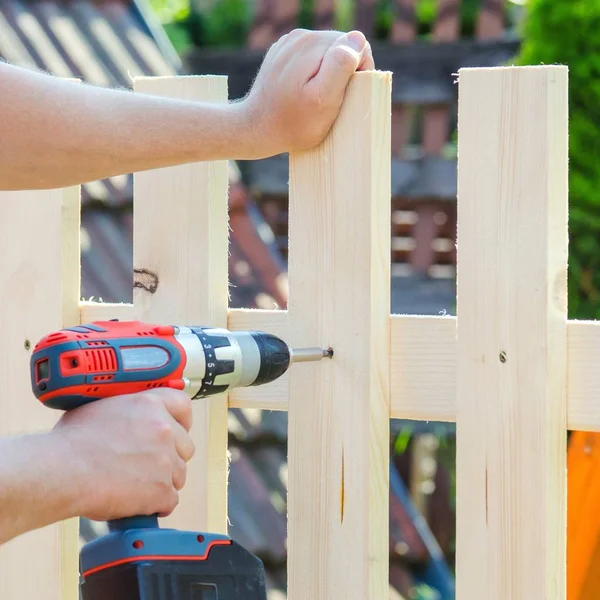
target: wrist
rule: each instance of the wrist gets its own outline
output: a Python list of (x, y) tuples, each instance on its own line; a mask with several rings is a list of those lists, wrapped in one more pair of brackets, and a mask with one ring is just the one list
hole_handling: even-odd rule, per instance
[(227, 124), (228, 136), (232, 141), (232, 146), (230, 154), (231, 158), (237, 160), (253, 160), (258, 159), (260, 154), (258, 146), (259, 146), (257, 137), (255, 133), (256, 122), (250, 101), (246, 98), (241, 100), (230, 102), (227, 108)]
[(283, 152), (279, 147), (277, 132), (266, 126), (263, 109), (252, 95), (240, 100), (229, 104), (230, 118), (229, 122), (232, 127), (232, 133), (234, 141), (234, 152), (236, 160), (258, 160), (267, 158)]
[(53, 490), (56, 500), (57, 517), (61, 520), (77, 517), (85, 515), (91, 503), (94, 491), (94, 486), (81, 454), (73, 443), (66, 430), (57, 428), (40, 436), (40, 444), (51, 462), (49, 469), (53, 476)]
[(78, 458), (62, 435), (50, 432), (30, 434), (0, 439), (0, 454), (3, 458), (0, 462), (0, 545), (23, 533), (78, 516), (82, 513), (83, 500), (85, 496), (86, 483), (80, 475), (84, 472), (75, 464)]

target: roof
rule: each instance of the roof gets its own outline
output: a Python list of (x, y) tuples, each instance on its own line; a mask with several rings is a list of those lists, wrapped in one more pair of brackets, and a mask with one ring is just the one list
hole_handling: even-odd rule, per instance
[[(151, 34), (152, 29), (139, 18), (139, 3), (114, 0), (110, 2), (79, 0), (69, 2), (0, 0), (0, 56), (16, 65), (42, 69), (60, 76), (79, 77), (91, 83), (104, 86), (129, 87), (131, 76), (177, 74), (179, 65)], [(234, 538), (263, 559), (266, 566), (273, 600), (277, 599), (276, 590), (285, 590), (287, 553), (286, 542), (286, 493), (287, 413), (231, 409), (229, 425), (229, 445), (232, 453), (229, 498), (230, 533)], [(82, 192), (82, 296), (110, 302), (132, 302), (133, 232), (132, 176), (123, 176), (84, 185)], [(235, 163), (231, 163), (229, 196), (231, 235), (229, 264), (231, 284), (231, 307), (284, 308), (287, 301), (285, 262), (275, 249), (273, 234), (242, 182)], [(390, 492), (390, 545), (391, 579), (406, 596), (413, 579), (408, 565), (424, 563), (429, 551), (399, 496)], [(102, 527), (83, 519), (81, 526), (82, 540), (93, 538)]]

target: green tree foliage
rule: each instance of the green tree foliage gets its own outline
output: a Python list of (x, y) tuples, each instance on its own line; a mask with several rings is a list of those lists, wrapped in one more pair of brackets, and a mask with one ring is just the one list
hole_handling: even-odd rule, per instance
[(158, 19), (164, 23), (168, 23), (178, 19), (184, 18), (189, 14), (190, 8), (190, 0), (149, 0), (149, 3)]
[(570, 221), (569, 308), (570, 319), (600, 319), (600, 35), (600, 0), (571, 0), (564, 2), (553, 0), (529, 0), (527, 16), (524, 25), (522, 50), (517, 65), (561, 64), (569, 66), (569, 101), (570, 105), (569, 150)]
[(210, 9), (203, 11), (191, 10), (186, 24), (193, 44), (198, 47), (202, 46), (226, 48), (239, 48), (245, 44), (251, 23), (251, 6), (247, 0), (221, 0), (213, 3)]
[[(168, 35), (179, 52), (184, 53), (193, 46), (202, 47), (235, 48), (244, 46), (254, 18), (254, 1), (246, 0), (149, 0), (155, 12), (163, 24)], [(377, 0), (375, 4), (375, 33), (371, 38), (384, 39), (388, 37), (394, 21), (396, 0)], [(417, 0), (418, 35), (426, 37), (430, 34), (437, 14), (437, 0)], [(460, 5), (461, 15), (461, 36), (466, 37), (472, 36), (481, 0), (462, 0)], [(354, 27), (354, 12), (357, 0), (337, 0), (334, 28), (345, 31)], [(314, 27), (314, 0), (301, 0), (296, 26), (310, 28)]]
[[(438, 0), (418, 0), (415, 6), (418, 24), (418, 35), (425, 37), (429, 36), (436, 19), (438, 8)], [(460, 4), (460, 35), (463, 37), (472, 37), (474, 33), (476, 20), (481, 6), (481, 0), (462, 0)], [(386, 38), (393, 24), (395, 16), (395, 8), (396, 0), (380, 0), (378, 3), (378, 9), (376, 22), (377, 26), (377, 33), (378, 37)]]

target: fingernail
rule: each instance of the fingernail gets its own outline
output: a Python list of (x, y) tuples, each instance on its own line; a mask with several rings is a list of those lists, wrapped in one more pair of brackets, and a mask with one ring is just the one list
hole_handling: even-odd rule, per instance
[(357, 31), (352, 31), (346, 35), (347, 45), (357, 52), (362, 52), (365, 46), (366, 40), (365, 36), (361, 32)]

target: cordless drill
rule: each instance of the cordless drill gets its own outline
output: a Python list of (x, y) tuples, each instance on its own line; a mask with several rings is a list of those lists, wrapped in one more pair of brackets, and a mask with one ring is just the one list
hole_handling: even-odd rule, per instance
[[(262, 385), (275, 380), (285, 373), (293, 362), (319, 360), (333, 355), (332, 349), (310, 348), (294, 350), (275, 335), (254, 331), (236, 331), (207, 327), (151, 325), (137, 321), (121, 322), (112, 319), (64, 329), (45, 336), (34, 348), (30, 364), (32, 391), (45, 406), (61, 410), (70, 410), (96, 400), (158, 388), (171, 388), (185, 391), (192, 399), (203, 398), (239, 387)], [(259, 559), (226, 535), (159, 528), (157, 515), (131, 517), (109, 522), (109, 533), (85, 545), (80, 554), (80, 587), (82, 600), (249, 600), (267, 600), (264, 567)]]

